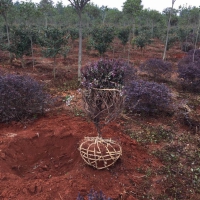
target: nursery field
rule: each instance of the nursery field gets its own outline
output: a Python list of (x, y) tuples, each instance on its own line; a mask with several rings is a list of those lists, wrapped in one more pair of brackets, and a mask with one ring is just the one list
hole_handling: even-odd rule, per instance
[[(120, 117), (103, 128), (103, 138), (110, 138), (118, 142), (122, 148), (122, 155), (113, 166), (106, 169), (98, 170), (86, 164), (81, 157), (78, 148), (83, 137), (95, 137), (97, 133), (94, 124), (89, 120), (84, 111), (82, 100), (77, 79), (78, 41), (75, 41), (74, 47), (70, 51), (66, 59), (60, 57), (56, 59), (57, 63), (55, 79), (53, 75), (53, 59), (42, 57), (39, 48), (35, 47), (34, 68), (32, 64), (32, 57), (25, 57), (25, 68), (20, 67), (21, 63), (15, 59), (11, 66), (8, 62), (9, 53), (0, 51), (0, 70), (4, 73), (11, 73), (19, 75), (27, 75), (44, 84), (46, 91), (56, 98), (56, 103), (41, 116), (37, 115), (32, 119), (20, 121), (14, 121), (7, 123), (0, 123), (0, 199), (5, 200), (72, 200), (77, 199), (79, 194), (86, 200), (91, 190), (102, 191), (105, 196), (115, 200), (145, 200), (149, 199), (160, 200), (175, 200), (185, 199), (196, 200), (200, 199), (200, 139), (199, 135), (200, 123), (200, 94), (182, 90), (177, 73), (177, 63), (187, 54), (182, 52), (178, 44), (173, 46), (167, 53), (167, 61), (172, 63), (173, 72), (170, 78), (162, 82), (170, 89), (172, 96), (172, 110), (167, 114), (161, 114), (153, 116), (135, 113), (131, 115), (123, 111)], [(138, 78), (152, 81), (145, 72), (140, 72), (139, 67), (142, 63), (151, 58), (162, 58), (164, 46), (160, 41), (156, 40), (141, 51), (137, 49), (130, 49), (130, 62), (137, 70)], [(115, 40), (113, 48), (105, 53), (104, 57), (111, 59), (123, 59), (127, 61), (128, 56), (127, 47), (125, 52), (119, 40)], [(83, 67), (88, 63), (100, 60), (97, 51), (87, 52), (84, 47), (82, 63)], [(65, 104), (69, 97), (73, 98), (69, 105)]]

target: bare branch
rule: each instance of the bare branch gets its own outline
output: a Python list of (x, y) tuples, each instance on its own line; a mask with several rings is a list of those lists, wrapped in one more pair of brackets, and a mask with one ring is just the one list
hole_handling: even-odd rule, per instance
[(121, 91), (116, 89), (104, 89), (92, 88), (91, 90), (87, 90), (83, 91), (82, 96), (83, 96), (84, 106), (85, 110), (90, 118), (94, 123), (97, 129), (99, 135), (101, 135), (101, 131), (102, 127), (109, 123), (111, 121), (117, 118), (121, 112), (124, 102), (124, 96), (122, 96)]
[(76, 10), (78, 12), (82, 11), (85, 6), (90, 0), (68, 0), (70, 3)]

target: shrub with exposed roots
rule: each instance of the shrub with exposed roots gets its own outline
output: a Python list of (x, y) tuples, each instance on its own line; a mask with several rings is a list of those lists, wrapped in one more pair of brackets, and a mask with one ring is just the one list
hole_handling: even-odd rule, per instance
[(43, 114), (46, 108), (52, 104), (53, 102), (52, 98), (47, 94), (44, 92), (42, 87), (38, 82), (31, 78), (27, 76), (22, 76), (10, 74), (8, 75), (4, 75), (0, 74), (0, 97), (1, 95), (0, 102), (0, 122), (5, 122), (14, 120), (19, 121), (34, 117), (39, 114)]
[(157, 114), (162, 113), (170, 114), (172, 110), (171, 105), (172, 102), (170, 90), (163, 84), (159, 84), (154, 82), (150, 82), (141, 80), (139, 81), (132, 81), (130, 85), (125, 88), (126, 97), (125, 104), (126, 111), (130, 113), (135, 113), (153, 115)]
[(99, 60), (98, 62), (92, 63), (88, 65), (82, 69), (82, 87), (83, 85), (82, 95), (84, 103), (84, 107), (86, 112), (88, 116), (94, 123), (97, 129), (98, 135), (101, 136), (101, 131), (102, 127), (118, 117), (123, 108), (124, 102), (123, 90), (124, 86), (128, 83), (131, 78), (135, 77), (136, 70), (126, 62), (118, 60)]
[(155, 81), (161, 80), (164, 79), (169, 79), (171, 76), (172, 71), (172, 67), (171, 63), (161, 60), (163, 59), (152, 58), (150, 59), (149, 59), (140, 66), (140, 70), (147, 73), (150, 77), (151, 78)]

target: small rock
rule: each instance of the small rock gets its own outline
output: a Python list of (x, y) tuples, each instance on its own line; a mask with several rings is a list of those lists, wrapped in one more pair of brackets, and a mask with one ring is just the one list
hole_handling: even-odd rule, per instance
[(48, 166), (46, 165), (40, 167), (42, 168), (42, 169), (46, 171), (48, 170)]
[(0, 180), (6, 180), (6, 176), (2, 173), (0, 173)]
[(28, 189), (31, 193), (35, 193), (36, 192), (36, 188), (35, 184), (31, 185), (30, 185)]
[(37, 192), (42, 192), (42, 186), (40, 185), (38, 186), (37, 187)]
[(1, 158), (4, 159), (5, 159), (6, 155), (5, 153), (1, 152), (0, 155)]
[(22, 188), (24, 189), (22, 190), (24, 194), (28, 194), (28, 190), (26, 188)]

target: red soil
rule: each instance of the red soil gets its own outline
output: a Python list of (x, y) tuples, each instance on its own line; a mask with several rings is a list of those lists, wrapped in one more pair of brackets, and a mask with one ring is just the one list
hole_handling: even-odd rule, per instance
[(114, 139), (121, 143), (123, 151), (122, 157), (118, 160), (116, 164), (108, 169), (101, 170), (97, 170), (85, 164), (80, 155), (78, 150), (79, 142), (86, 136), (96, 136), (96, 132), (92, 123), (81, 117), (74, 117), (67, 111), (61, 114), (49, 115), (42, 117), (26, 127), (18, 123), (8, 124), (1, 124), (0, 147), (0, 164), (1, 168), (0, 179), (0, 190), (2, 199), (70, 199), (76, 199), (78, 192), (80, 192), (82, 196), (86, 196), (92, 187), (97, 191), (102, 190), (108, 196), (114, 199), (134, 199), (131, 195), (139, 185), (144, 175), (137, 172), (137, 168), (141, 167), (145, 168), (152, 167), (159, 167), (158, 162), (144, 150), (134, 141), (124, 134), (121, 128), (120, 122), (111, 124), (104, 129), (104, 137)]
[[(103, 138), (111, 138), (118, 141), (122, 147), (122, 156), (113, 166), (102, 170), (97, 170), (85, 164), (81, 157), (78, 149), (80, 141), (87, 136), (96, 136), (96, 131), (93, 124), (86, 119), (88, 118), (82, 116), (76, 117), (73, 113), (66, 109), (49, 111), (46, 115), (24, 125), (19, 122), (14, 122), (7, 124), (0, 124), (0, 199), (5, 200), (11, 199), (24, 200), (73, 200), (77, 198), (79, 192), (85, 199), (92, 188), (97, 191), (102, 191), (106, 196), (116, 200), (134, 200), (145, 187), (144, 180), (145, 174), (138, 171), (138, 169), (159, 168), (161, 165), (157, 159), (149, 154), (146, 149), (142, 147), (124, 133), (123, 121), (116, 121), (110, 124), (103, 129)], [(35, 70), (30, 67), (26, 69), (13, 68), (8, 65), (4, 66), (5, 61), (1, 60), (2, 65), (0, 67), (10, 72), (17, 72), (21, 74), (25, 73), (45, 82), (52, 79), (51, 71), (47, 73), (50, 59), (45, 59), (41, 60), (37, 59)], [(136, 65), (151, 57), (161, 57), (163, 46), (146, 48), (143, 53), (138, 50), (132, 50), (131, 58), (131, 62), (135, 62)], [(69, 56), (64, 66), (68, 78), (77, 71), (77, 58), (78, 50), (77, 45), (73, 52)], [(93, 60), (99, 60), (98, 56), (94, 57), (96, 54), (87, 54), (84, 51), (83, 64)], [(110, 58), (119, 58), (124, 53), (120, 52), (110, 52), (106, 54)], [(150, 190), (158, 190), (159, 186), (159, 181), (157, 177), (152, 183)], [(72, 93), (75, 91), (68, 91), (64, 93)], [(180, 51), (176, 50), (180, 58)], [(123, 49), (122, 45), (121, 47), (115, 49)], [(174, 55), (173, 59), (177, 58)]]

